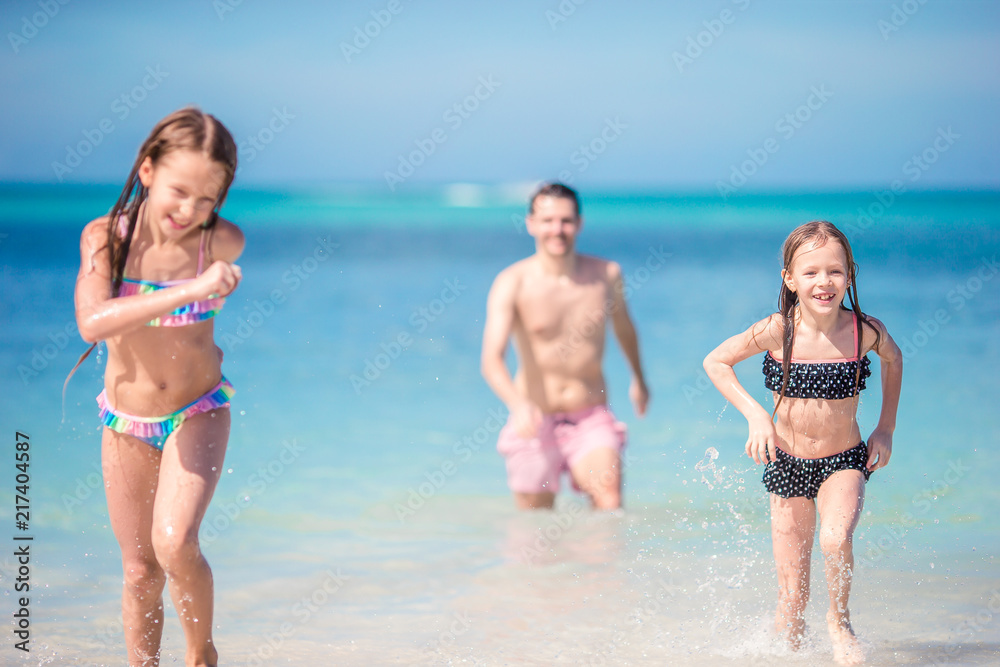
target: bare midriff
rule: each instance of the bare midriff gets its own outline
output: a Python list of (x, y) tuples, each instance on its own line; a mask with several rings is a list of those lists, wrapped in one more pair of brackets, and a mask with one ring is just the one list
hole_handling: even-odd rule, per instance
[[(811, 398), (791, 398), (786, 396), (782, 399), (778, 409), (775, 427), (778, 437), (778, 446), (787, 453), (800, 458), (822, 458), (834, 455), (852, 448), (862, 441), (860, 430), (856, 420), (858, 397), (832, 400)], [(779, 400), (776, 392), (773, 400)]]
[(108, 400), (116, 409), (133, 415), (155, 417), (171, 413), (193, 402), (215, 387), (221, 376), (221, 351), (213, 342), (213, 323), (209, 320), (179, 327), (146, 327), (107, 339), (108, 355), (105, 383)]

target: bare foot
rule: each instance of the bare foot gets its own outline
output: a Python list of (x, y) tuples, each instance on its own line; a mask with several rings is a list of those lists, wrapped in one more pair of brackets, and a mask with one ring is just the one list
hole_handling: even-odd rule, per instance
[(210, 639), (206, 652), (201, 655), (193, 655), (189, 652), (185, 657), (185, 665), (199, 667), (205, 666), (210, 667), (216, 667), (218, 662), (218, 653)]
[(829, 610), (827, 614), (828, 629), (833, 646), (834, 660), (841, 665), (859, 665), (865, 662), (864, 652), (854, 633), (849, 620), (849, 612), (845, 612), (841, 615)]
[(801, 616), (797, 616), (790, 620), (784, 617), (779, 614), (776, 619), (775, 628), (777, 635), (784, 638), (791, 650), (798, 651), (803, 645), (806, 632), (806, 625)]

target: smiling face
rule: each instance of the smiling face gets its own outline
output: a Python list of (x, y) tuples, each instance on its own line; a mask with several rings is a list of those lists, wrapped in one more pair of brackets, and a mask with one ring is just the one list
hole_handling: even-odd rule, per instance
[(148, 156), (140, 166), (139, 177), (144, 187), (148, 189), (146, 216), (148, 223), (156, 227), (168, 238), (180, 238), (198, 228), (208, 219), (226, 181), (225, 169), (201, 152), (189, 150), (175, 150), (164, 155), (154, 164)]
[(566, 256), (574, 251), (576, 237), (582, 225), (582, 220), (579, 216), (573, 201), (567, 198), (548, 195), (540, 195), (533, 202), (532, 211), (526, 218), (527, 231), (536, 239), (536, 249), (552, 256)]
[(839, 241), (831, 239), (821, 244), (814, 242), (804, 243), (795, 253), (787, 269), (782, 271), (782, 277), (788, 289), (796, 293), (800, 304), (818, 315), (834, 312), (839, 309), (846, 295), (849, 284), (848, 262), (847, 253)]

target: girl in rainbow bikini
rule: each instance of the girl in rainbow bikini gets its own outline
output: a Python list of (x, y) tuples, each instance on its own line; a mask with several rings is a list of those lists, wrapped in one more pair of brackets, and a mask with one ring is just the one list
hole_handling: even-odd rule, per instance
[(166, 580), (186, 638), (186, 665), (215, 665), (219, 658), (212, 641), (213, 575), (199, 548), (198, 530), (221, 473), (230, 427), (229, 399), (235, 391), (221, 373), (222, 351), (214, 344), (212, 319), (242, 278), (235, 261), (245, 247), (240, 229), (217, 216), (236, 171), (237, 151), (232, 136), (216, 118), (189, 107), (162, 119), (142, 145), (125, 187), (109, 215), (88, 223), (81, 236), (81, 266), (75, 290), (76, 315), (81, 336), (88, 342), (107, 341), (108, 355), (104, 389), (98, 398), (103, 428), (102, 465), (111, 524), (122, 551), (124, 578), (122, 605), (129, 666), (157, 666), (163, 622), (162, 592)]
[[(745, 452), (757, 463), (766, 463), (763, 481), (770, 493), (772, 540), (778, 578), (778, 601), (774, 629), (798, 649), (805, 633), (804, 610), (809, 597), (810, 563), (818, 509), (820, 520), (820, 543), (824, 556), (831, 605), (826, 617), (837, 663), (860, 664), (865, 657), (851, 627), (848, 607), (853, 565), (852, 537), (862, 511), (865, 483), (871, 473), (889, 463), (902, 375), (902, 354), (881, 322), (862, 313), (858, 305), (855, 262), (847, 239), (831, 222), (810, 222), (794, 230), (784, 242), (780, 311), (727, 340), (706, 357), (704, 367), (718, 390), (748, 419), (750, 429)], [(860, 393), (870, 372), (867, 352), (874, 351), (881, 360), (882, 402), (880, 421), (866, 442), (862, 441), (856, 417)], [(739, 383), (732, 366), (764, 351), (765, 386), (774, 392), (776, 407), (770, 415)]]

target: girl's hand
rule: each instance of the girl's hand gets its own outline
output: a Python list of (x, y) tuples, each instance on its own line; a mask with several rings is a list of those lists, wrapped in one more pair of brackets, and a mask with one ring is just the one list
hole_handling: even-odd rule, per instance
[(209, 268), (196, 278), (191, 286), (195, 300), (204, 300), (214, 298), (226, 297), (234, 291), (242, 277), (241, 269), (238, 265), (229, 263), (221, 260), (217, 260), (211, 264)]
[(530, 401), (524, 401), (515, 405), (511, 412), (512, 423), (517, 434), (521, 437), (527, 439), (534, 438), (543, 420), (543, 416), (539, 407)]
[(746, 454), (758, 464), (765, 463), (776, 460), (776, 451), (777, 433), (769, 415), (765, 413), (751, 420), (749, 426), (749, 436), (745, 448)]
[(868, 453), (867, 467), (869, 471), (874, 471), (887, 465), (891, 456), (892, 450), (892, 432), (890, 431), (877, 428), (870, 436), (867, 443)]

